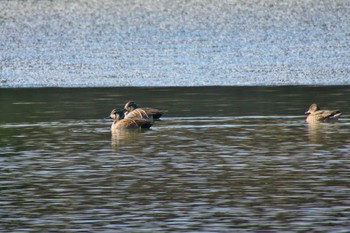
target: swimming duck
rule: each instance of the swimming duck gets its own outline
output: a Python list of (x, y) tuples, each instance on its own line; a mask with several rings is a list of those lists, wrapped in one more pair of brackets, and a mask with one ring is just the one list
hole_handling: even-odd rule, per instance
[(139, 108), (135, 101), (130, 101), (125, 104), (124, 108), (126, 112), (125, 113), (125, 118), (136, 118), (147, 119), (149, 118), (158, 119), (163, 115), (165, 111), (159, 110), (160, 109), (145, 107), (147, 108)]
[(145, 119), (130, 119), (132, 118), (127, 119), (123, 119), (124, 117), (124, 112), (123, 108), (122, 110), (113, 109), (111, 112), (109, 117), (107, 118), (114, 119), (114, 121), (112, 124), (111, 129), (112, 133), (116, 131), (118, 129), (132, 129), (145, 128), (149, 128), (153, 125), (152, 124), (149, 120)]
[(304, 113), (308, 115), (306, 119), (306, 120), (308, 123), (321, 122), (327, 122), (329, 121), (338, 119), (342, 114), (339, 110), (322, 110), (317, 106), (318, 105), (314, 103), (310, 105), (309, 110)]

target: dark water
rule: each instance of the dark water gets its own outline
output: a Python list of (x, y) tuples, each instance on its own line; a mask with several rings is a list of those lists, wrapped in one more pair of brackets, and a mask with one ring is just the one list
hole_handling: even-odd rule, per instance
[[(350, 118), (348, 118), (350, 87), (207, 87), (197, 88), (125, 88), (103, 89), (0, 89), (0, 170), (0, 232), (7, 232), (341, 232), (348, 232), (350, 219), (349, 195), (350, 164), (349, 160), (350, 138)], [(131, 98), (143, 105), (168, 109), (168, 113), (149, 130), (141, 131), (121, 131), (112, 136), (110, 132), (110, 122), (103, 119), (113, 107), (122, 105)], [(311, 102), (316, 101), (322, 106), (341, 109), (345, 114), (337, 123), (309, 126), (305, 123), (303, 113)]]
[(35, 1), (7, 0), (0, 2), (0, 87), (83, 87), (156, 86), (271, 85), (349, 85), (350, 49), (350, 2), (346, 0), (321, 1), (317, 0), (229, 0), (225, 1), (215, 0), (160, 0), (69, 0), (51, 1), (47, 0)]

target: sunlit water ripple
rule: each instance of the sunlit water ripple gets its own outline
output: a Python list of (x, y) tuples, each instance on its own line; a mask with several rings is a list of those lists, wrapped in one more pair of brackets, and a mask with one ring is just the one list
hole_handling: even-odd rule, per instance
[(11, 137), (1, 139), (2, 148), (0, 159), (2, 166), (0, 176), (1, 194), (0, 203), (2, 207), (0, 231), (90, 231), (94, 230), (105, 231), (145, 232), (172, 231), (230, 232), (234, 229), (239, 230), (249, 229), (253, 231), (299, 231), (346, 232), (349, 226), (349, 173), (350, 165), (348, 161), (350, 119), (345, 117), (333, 124), (307, 125), (301, 116), (257, 116), (195, 117), (167, 117), (155, 122), (151, 130), (135, 131), (121, 131), (111, 137), (109, 121), (96, 119), (86, 120), (66, 120), (49, 122), (1, 124), (0, 128), (8, 131)]

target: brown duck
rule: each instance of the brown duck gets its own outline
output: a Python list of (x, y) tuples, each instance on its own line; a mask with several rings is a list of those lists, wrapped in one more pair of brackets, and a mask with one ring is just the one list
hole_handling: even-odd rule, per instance
[(107, 118), (114, 119), (114, 121), (112, 124), (111, 129), (112, 133), (119, 129), (131, 129), (146, 128), (150, 128), (152, 125), (151, 121), (150, 121), (146, 119), (123, 119), (124, 117), (124, 112), (123, 108), (122, 110), (113, 109), (111, 112), (109, 117)]
[(134, 118), (149, 119), (149, 118), (158, 119), (163, 115), (165, 111), (154, 108), (144, 107), (146, 108), (139, 108), (135, 101), (130, 101), (125, 104), (124, 108), (126, 112), (125, 113), (125, 117), (126, 119), (130, 118)]
[(314, 103), (310, 105), (309, 110), (304, 113), (308, 115), (306, 119), (306, 120), (308, 123), (321, 122), (328, 122), (333, 120), (337, 120), (342, 114), (339, 110), (322, 110), (317, 106), (318, 105)]

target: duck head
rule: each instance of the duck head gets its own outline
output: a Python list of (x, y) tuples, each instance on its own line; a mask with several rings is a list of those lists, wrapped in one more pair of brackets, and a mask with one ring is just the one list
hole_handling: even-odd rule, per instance
[(124, 116), (125, 110), (123, 109), (113, 109), (111, 112), (109, 117), (105, 117), (108, 119), (120, 120), (124, 118)]
[(305, 114), (310, 114), (319, 110), (321, 109), (316, 105), (318, 104), (314, 103), (312, 104), (311, 104), (308, 110), (308, 111), (305, 112)]
[(126, 103), (124, 107), (124, 109), (128, 112), (130, 112), (139, 107), (138, 106), (136, 103), (137, 102), (131, 101), (130, 101)]

